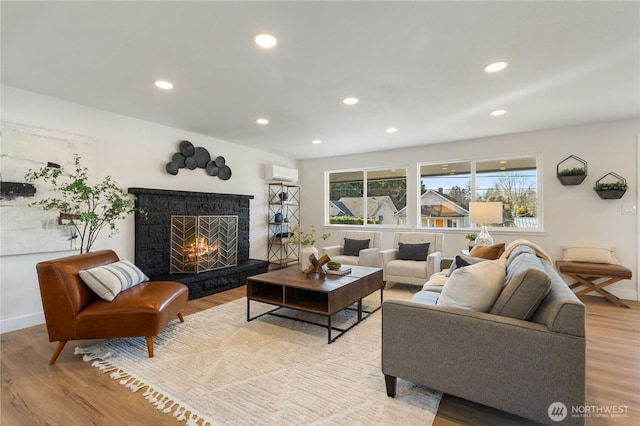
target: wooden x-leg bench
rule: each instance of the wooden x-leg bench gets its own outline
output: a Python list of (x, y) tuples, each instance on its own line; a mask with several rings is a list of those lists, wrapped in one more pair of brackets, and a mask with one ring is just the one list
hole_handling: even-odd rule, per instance
[[(559, 272), (578, 280), (569, 287), (573, 289), (582, 286), (587, 288), (580, 290), (575, 293), (578, 297), (594, 291), (606, 298), (613, 303), (621, 307), (630, 308), (617, 297), (603, 288), (624, 279), (629, 279), (633, 276), (631, 270), (621, 265), (615, 264), (585, 263), (581, 262), (557, 261), (555, 266)], [(606, 281), (596, 282), (599, 279), (606, 279)]]

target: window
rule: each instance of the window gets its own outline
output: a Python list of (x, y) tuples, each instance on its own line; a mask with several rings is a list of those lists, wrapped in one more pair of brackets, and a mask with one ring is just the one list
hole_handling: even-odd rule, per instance
[(335, 171), (327, 172), (329, 189), (328, 200), (329, 204), (328, 213), (328, 224), (359, 225), (403, 225), (401, 211), (406, 210), (407, 186), (407, 177), (406, 168), (390, 168), (388, 169), (365, 169), (345, 171)]
[(503, 206), (503, 222), (490, 225), (502, 227), (537, 229), (541, 227), (538, 216), (539, 191), (537, 167), (538, 161), (537, 155), (525, 157), (482, 160), (474, 160), (448, 163), (426, 164), (419, 165), (421, 183), (419, 196), (420, 216), (420, 226), (431, 228), (472, 228), (469, 218), (469, 201), (493, 201), (501, 202)]

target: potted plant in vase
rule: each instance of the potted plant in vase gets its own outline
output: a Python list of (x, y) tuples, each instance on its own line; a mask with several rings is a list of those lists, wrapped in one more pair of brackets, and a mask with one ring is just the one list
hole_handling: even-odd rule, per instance
[[(308, 233), (305, 233), (301, 226), (297, 225), (291, 226), (289, 230), (291, 235), (290, 240), (292, 244), (300, 245), (300, 255), (301, 269), (304, 271), (311, 263), (308, 257), (313, 253), (317, 258), (318, 252), (314, 245), (316, 241), (315, 234), (316, 230), (316, 226), (312, 224)], [(331, 234), (324, 233), (321, 237), (325, 241)]]
[(74, 155), (75, 170), (69, 173), (58, 167), (43, 167), (37, 170), (29, 170), (25, 176), (25, 182), (42, 181), (53, 185), (56, 194), (28, 205), (33, 206), (38, 206), (46, 210), (58, 210), (60, 214), (60, 220), (68, 220), (70, 225), (74, 226), (77, 235), (80, 239), (80, 253), (88, 253), (102, 230), (106, 228), (110, 230), (110, 236), (117, 232), (116, 221), (124, 218), (135, 211), (143, 212), (135, 207), (135, 202), (124, 190), (118, 187), (111, 176), (107, 176), (100, 182), (90, 187), (88, 181), (88, 168), (80, 166), (80, 156)]

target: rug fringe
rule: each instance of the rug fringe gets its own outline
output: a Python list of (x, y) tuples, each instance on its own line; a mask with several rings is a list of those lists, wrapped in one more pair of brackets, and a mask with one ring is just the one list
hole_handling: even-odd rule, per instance
[(142, 395), (145, 399), (155, 406), (157, 410), (161, 411), (166, 414), (170, 414), (179, 422), (186, 421), (185, 426), (213, 426), (213, 423), (200, 415), (195, 413), (193, 409), (167, 395), (155, 390), (136, 377), (120, 369), (104, 359), (112, 355), (109, 351), (99, 355), (90, 352), (83, 348), (75, 347), (75, 354), (81, 354), (83, 361), (88, 362), (92, 361), (91, 366), (97, 368), (104, 373), (110, 373), (109, 377), (114, 380), (118, 380), (118, 384), (130, 389), (131, 393), (136, 393), (142, 389), (146, 389)]

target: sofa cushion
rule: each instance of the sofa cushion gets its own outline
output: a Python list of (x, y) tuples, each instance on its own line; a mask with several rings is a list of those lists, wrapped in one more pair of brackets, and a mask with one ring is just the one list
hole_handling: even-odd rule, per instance
[(531, 247), (523, 245), (519, 245), (512, 249), (508, 256), (506, 265), (508, 270), (512, 261), (513, 262), (519, 255), (524, 254), (530, 254), (536, 256), (537, 256), (536, 251)]
[(361, 250), (369, 248), (370, 239), (354, 239), (344, 238), (344, 245), (343, 254), (347, 256), (359, 256), (360, 249)]
[(494, 245), (486, 246), (474, 246), (469, 253), (469, 255), (475, 257), (479, 257), (487, 259), (492, 260), (498, 259), (505, 250), (505, 243), (499, 243)]
[(513, 259), (507, 269), (507, 274), (504, 287), (490, 312), (494, 314), (522, 320), (530, 320), (533, 316), (541, 303), (548, 293), (551, 285), (551, 278), (544, 270), (540, 261), (535, 255), (529, 254), (522, 254)]
[(505, 277), (505, 260), (499, 259), (479, 263), (458, 269), (449, 277), (443, 287), (442, 292), (437, 302), (437, 305), (467, 309), (482, 312), (488, 312), (493, 306), (501, 291)]
[(439, 297), (441, 293), (434, 291), (419, 291), (411, 297), (410, 301), (427, 305), (436, 305)]
[(408, 260), (391, 260), (384, 266), (385, 274), (394, 276), (398, 276), (414, 278), (424, 278), (425, 282), (429, 278), (427, 275), (427, 262), (419, 262)]
[(120, 260), (120, 261), (97, 267), (85, 270), (80, 270), (79, 275), (83, 282), (100, 297), (108, 301), (113, 301), (118, 294), (149, 279), (144, 273), (131, 262), (127, 260)]
[(399, 242), (398, 245), (398, 259), (402, 260), (425, 261), (429, 253), (430, 242), (424, 243), (410, 244)]

